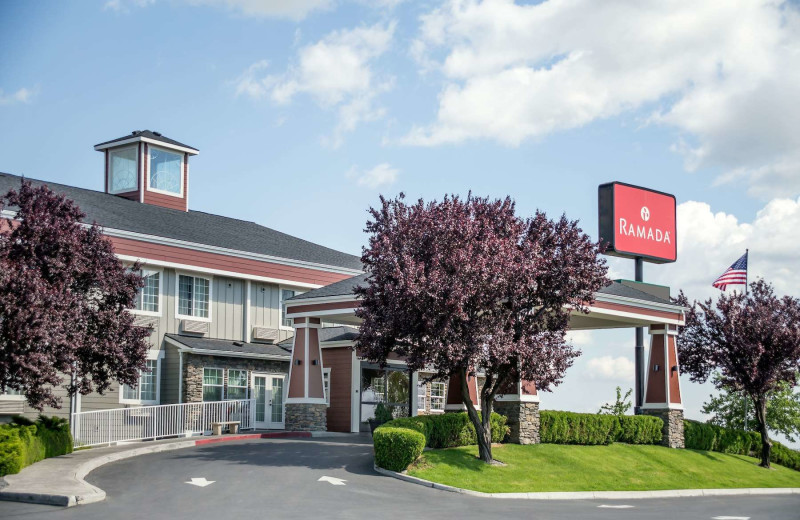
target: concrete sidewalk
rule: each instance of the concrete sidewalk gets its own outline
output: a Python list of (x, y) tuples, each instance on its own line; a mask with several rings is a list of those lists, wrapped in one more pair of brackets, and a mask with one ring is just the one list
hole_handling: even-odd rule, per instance
[(23, 469), (20, 473), (0, 478), (0, 500), (13, 501), (62, 506), (71, 506), (96, 502), (104, 500), (106, 495), (104, 491), (86, 482), (83, 478), (91, 471), (105, 464), (135, 456), (179, 449), (215, 443), (274, 438), (302, 438), (339, 436), (335, 433), (323, 432), (271, 432), (256, 432), (244, 434), (172, 439), (147, 442), (138, 442), (110, 447), (103, 447), (80, 450), (69, 454), (43, 460)]

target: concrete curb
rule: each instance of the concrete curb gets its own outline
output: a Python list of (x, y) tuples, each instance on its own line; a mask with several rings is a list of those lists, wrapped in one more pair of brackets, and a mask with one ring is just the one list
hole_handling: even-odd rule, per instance
[(540, 500), (577, 500), (600, 499), (638, 499), (721, 496), (743, 495), (800, 494), (800, 488), (747, 488), (713, 489), (656, 490), (652, 491), (595, 491), (561, 492), (505, 493), (487, 493), (460, 488), (437, 483), (409, 475), (388, 470), (374, 465), (375, 471), (383, 475), (391, 477), (407, 482), (444, 491), (486, 498)]
[(13, 475), (6, 475), (12, 478), (11, 484), (6, 481), (6, 486), (0, 489), (0, 500), (69, 507), (99, 502), (105, 499), (106, 495), (105, 491), (88, 483), (84, 479), (90, 472), (105, 464), (141, 455), (156, 453), (212, 444), (246, 440), (280, 438), (301, 438), (322, 437), (322, 435), (314, 435), (310, 432), (276, 432), (272, 433), (264, 433), (233, 435), (174, 442), (145, 446), (94, 457), (78, 465), (71, 471), (67, 478), (73, 484), (79, 487), (83, 487), (85, 491), (72, 494), (44, 493), (8, 490), (9, 486), (13, 489)]

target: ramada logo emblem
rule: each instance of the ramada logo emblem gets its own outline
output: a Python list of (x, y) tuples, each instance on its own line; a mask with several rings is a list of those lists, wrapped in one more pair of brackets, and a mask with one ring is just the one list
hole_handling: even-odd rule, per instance
[(645, 222), (649, 221), (650, 217), (650, 213), (649, 209), (645, 206), (644, 205), (641, 209), (640, 213), (642, 218)]

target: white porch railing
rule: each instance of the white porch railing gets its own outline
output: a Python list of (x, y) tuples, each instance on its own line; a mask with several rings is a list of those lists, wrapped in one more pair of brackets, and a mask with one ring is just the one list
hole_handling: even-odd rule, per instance
[(72, 415), (72, 430), (75, 447), (109, 444), (124, 441), (155, 439), (166, 437), (185, 436), (210, 433), (212, 422), (240, 421), (240, 430), (253, 429), (255, 421), (255, 399), (145, 406), (76, 413)]

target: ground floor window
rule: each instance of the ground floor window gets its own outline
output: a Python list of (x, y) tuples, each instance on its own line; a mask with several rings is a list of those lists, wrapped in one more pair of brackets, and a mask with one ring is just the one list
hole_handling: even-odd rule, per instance
[(160, 370), (160, 359), (148, 359), (146, 362), (146, 370), (141, 371), (138, 383), (134, 386), (126, 385), (122, 385), (121, 391), (120, 402), (134, 404), (158, 404), (158, 390)]
[(326, 367), (323, 372), (323, 384), (324, 394), (327, 406), (330, 407), (331, 400), (330, 399), (330, 383), (331, 369)]
[(431, 388), (430, 407), (431, 411), (444, 411), (445, 407), (445, 403), (446, 389), (445, 383), (441, 382), (431, 382)]
[(223, 392), (224, 386), (223, 373), (223, 369), (219, 368), (203, 368), (203, 401), (219, 401), (223, 400)]
[(362, 363), (360, 393), (361, 397), (360, 418), (362, 424), (374, 416), (376, 407), (379, 403), (383, 403), (391, 408), (395, 417), (409, 416), (409, 399), (412, 395), (411, 379), (407, 370), (392, 367), (380, 368), (374, 365)]
[(247, 399), (248, 390), (247, 375), (247, 370), (229, 369), (228, 372), (228, 382), (226, 399), (230, 400)]
[(427, 397), (427, 383), (423, 382), (418, 384), (417, 406), (418, 410), (423, 411), (427, 409), (426, 405)]

